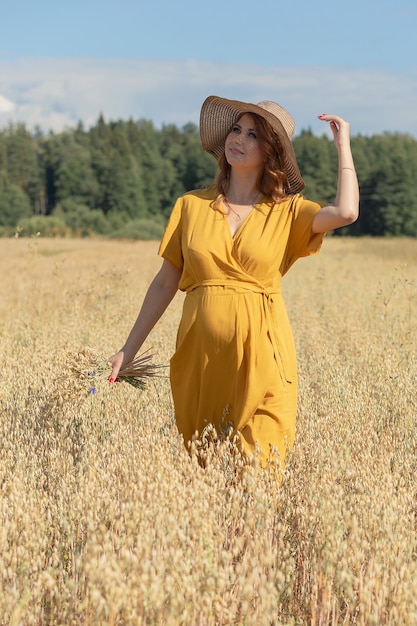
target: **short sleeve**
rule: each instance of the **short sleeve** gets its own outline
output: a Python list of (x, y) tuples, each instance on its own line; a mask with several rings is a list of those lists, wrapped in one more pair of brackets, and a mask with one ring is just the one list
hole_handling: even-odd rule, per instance
[(169, 219), (160, 243), (158, 254), (178, 269), (182, 269), (184, 261), (182, 251), (182, 210), (183, 202), (182, 198), (179, 198), (174, 205)]
[(317, 254), (320, 250), (324, 239), (325, 233), (312, 233), (312, 225), (316, 215), (324, 205), (306, 199), (299, 194), (294, 198), (290, 208), (291, 214), (291, 226), (287, 246), (281, 267), (281, 272), (283, 276), (295, 262), (299, 258)]

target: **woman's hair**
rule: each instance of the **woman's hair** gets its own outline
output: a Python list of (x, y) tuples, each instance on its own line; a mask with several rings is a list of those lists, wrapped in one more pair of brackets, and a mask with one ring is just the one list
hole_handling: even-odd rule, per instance
[[(254, 118), (258, 139), (261, 149), (264, 154), (264, 166), (259, 175), (258, 182), (258, 187), (263, 194), (271, 197), (276, 202), (283, 201), (288, 195), (288, 177), (282, 166), (284, 159), (284, 150), (278, 135), (264, 118), (257, 114), (251, 113), (250, 115)], [(226, 196), (229, 188), (230, 176), (231, 167), (227, 161), (225, 154), (223, 153), (218, 161), (219, 170), (216, 177), (216, 187), (220, 195)]]

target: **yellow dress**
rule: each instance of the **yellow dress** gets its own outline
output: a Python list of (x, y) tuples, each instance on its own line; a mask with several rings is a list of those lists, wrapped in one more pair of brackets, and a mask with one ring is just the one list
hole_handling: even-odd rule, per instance
[(211, 189), (187, 193), (176, 201), (160, 245), (159, 254), (182, 272), (179, 288), (186, 292), (175, 352), (170, 362), (170, 378), (177, 425), (186, 443), (212, 423), (219, 432), (230, 424), (239, 437), (244, 451), (250, 453), (258, 446), (261, 453), (261, 462), (265, 462), (274, 447), (283, 459), (294, 444), (297, 392), (297, 372), (294, 342), (280, 287), (281, 278), (298, 258), (319, 252), (324, 234), (312, 234), (311, 223), (320, 206), (298, 194), (281, 203), (275, 203), (265, 196), (252, 211), (233, 237), (226, 216), (213, 206), (218, 193)]

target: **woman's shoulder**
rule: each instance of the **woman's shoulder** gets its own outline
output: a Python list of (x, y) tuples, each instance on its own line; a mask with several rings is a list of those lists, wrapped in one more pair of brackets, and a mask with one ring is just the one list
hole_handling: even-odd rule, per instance
[(210, 206), (217, 197), (218, 193), (214, 188), (208, 188), (206, 189), (197, 189), (188, 191), (182, 195), (177, 197), (172, 210), (171, 215), (176, 217), (178, 219), (197, 214), (203, 205)]
[(211, 201), (217, 198), (218, 193), (214, 187), (206, 188), (192, 190), (187, 192), (181, 197), (190, 202), (196, 201), (197, 202), (204, 200)]
[(314, 210), (319, 210), (324, 204), (307, 198), (303, 195), (300, 192), (289, 197), (288, 201), (288, 205), (290, 208), (290, 210), (301, 212), (305, 210), (307, 211)]
[(269, 195), (264, 195), (258, 205), (262, 212), (267, 213), (271, 212), (274, 213), (284, 213), (294, 211), (296, 206), (300, 204), (300, 200), (302, 202), (303, 197), (299, 193), (295, 194), (287, 195), (279, 199), (275, 199)]

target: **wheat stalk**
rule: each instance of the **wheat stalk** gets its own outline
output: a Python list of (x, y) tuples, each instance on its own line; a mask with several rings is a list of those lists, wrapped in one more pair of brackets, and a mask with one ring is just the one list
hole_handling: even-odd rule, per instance
[(126, 365), (119, 371), (118, 379), (128, 383), (137, 388), (143, 389), (146, 384), (146, 379), (161, 376), (157, 373), (161, 369), (167, 366), (153, 364), (152, 361), (153, 354), (146, 354), (150, 351), (146, 351)]

